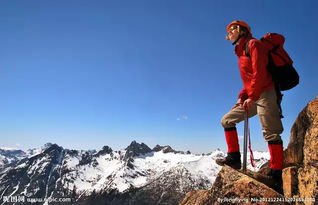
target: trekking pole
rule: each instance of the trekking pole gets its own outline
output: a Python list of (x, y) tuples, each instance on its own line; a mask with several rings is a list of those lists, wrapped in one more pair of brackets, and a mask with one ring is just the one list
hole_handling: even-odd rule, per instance
[(248, 126), (248, 111), (246, 111), (244, 117), (244, 140), (243, 157), (243, 173), (246, 173), (247, 159), (247, 152), (248, 136), (248, 130), (249, 132), (248, 128), (249, 124)]

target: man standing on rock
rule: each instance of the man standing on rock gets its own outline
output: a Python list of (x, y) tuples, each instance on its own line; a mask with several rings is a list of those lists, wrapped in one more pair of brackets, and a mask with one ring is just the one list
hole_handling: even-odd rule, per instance
[[(226, 28), (227, 35), (226, 39), (231, 41), (234, 46), (235, 44), (235, 52), (238, 57), (238, 63), (241, 76), (243, 83), (243, 88), (239, 94), (237, 102), (233, 108), (228, 113), (223, 116), (221, 123), (225, 131), (225, 136), (228, 148), (228, 152), (226, 157), (215, 161), (222, 166), (227, 165), (235, 169), (241, 169), (241, 158), (238, 140), (238, 136), (236, 128), (236, 124), (244, 120), (244, 117), (247, 111), (249, 118), (258, 115), (261, 123), (263, 135), (268, 144), (270, 155), (270, 164), (271, 172), (269, 176), (278, 183), (282, 184), (283, 152), (283, 143), (280, 135), (283, 131), (279, 107), (277, 103), (277, 98), (273, 81), (267, 69), (268, 59), (268, 50), (263, 46), (261, 41), (256, 39), (252, 38), (251, 30), (248, 24), (242, 21), (232, 21)], [(246, 46), (248, 46), (249, 56), (246, 56)]]

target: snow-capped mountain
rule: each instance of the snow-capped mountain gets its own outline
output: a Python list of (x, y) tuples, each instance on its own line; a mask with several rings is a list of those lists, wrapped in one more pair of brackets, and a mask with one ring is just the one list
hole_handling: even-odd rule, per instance
[[(82, 151), (65, 149), (55, 144), (46, 144), (43, 148), (26, 151), (18, 151), (9, 153), (0, 150), (0, 202), (7, 196), (21, 196), (46, 199), (64, 197), (72, 198), (71, 204), (118, 204), (122, 205), (129, 204), (177, 204), (184, 194), (191, 190), (200, 189), (208, 189), (212, 184), (221, 168), (215, 163), (215, 159), (225, 155), (222, 151), (217, 150), (209, 154), (192, 154), (173, 150), (170, 146), (156, 146), (151, 150), (147, 145), (133, 141), (125, 150), (114, 151), (106, 145), (100, 151)], [(257, 169), (269, 159), (269, 154), (265, 152), (255, 152), (254, 155), (257, 167), (253, 170)]]
[(4, 148), (0, 147), (0, 171), (7, 166), (11, 166), (15, 163), (22, 159), (27, 157), (27, 155), (24, 151), (10, 148)]

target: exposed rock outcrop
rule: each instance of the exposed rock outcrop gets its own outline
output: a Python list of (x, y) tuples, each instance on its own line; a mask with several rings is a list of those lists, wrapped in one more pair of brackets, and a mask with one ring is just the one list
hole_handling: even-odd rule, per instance
[[(294, 124), (291, 130), (291, 135), (289, 144), (285, 152), (285, 167), (283, 171), (283, 186), (284, 196), (269, 187), (257, 179), (257, 173), (252, 173), (245, 174), (226, 166), (220, 171), (216, 180), (210, 190), (205, 190), (193, 191), (186, 194), (185, 198), (181, 201), (179, 205), (205, 205), (228, 204), (300, 204), (311, 205), (318, 204), (318, 96), (301, 111)], [(259, 171), (259, 174), (263, 174), (266, 168)], [(263, 198), (271, 201), (257, 201)]]
[(111, 154), (113, 150), (108, 146), (103, 146), (103, 148), (95, 155), (98, 156), (99, 156), (107, 154)]
[[(242, 173), (227, 166), (224, 166), (218, 175), (215, 181), (211, 190), (207, 191), (201, 190), (188, 193), (180, 205), (206, 205), (229, 204), (248, 204), (253, 203), (264, 204), (261, 200), (266, 198), (269, 199), (274, 199), (283, 198), (283, 196), (272, 189), (249, 176)], [(280, 202), (275, 203), (278, 204), (285, 204)]]
[(148, 153), (152, 151), (146, 144), (142, 143), (140, 144), (135, 141), (132, 141), (130, 145), (126, 148), (126, 153), (124, 159), (127, 160), (134, 157), (139, 155), (143, 155)]
[[(318, 95), (316, 99), (309, 103), (301, 112), (297, 118), (291, 130), (291, 135), (290, 142), (287, 149), (285, 151), (285, 165), (286, 167), (283, 171), (283, 183), (284, 193), (286, 197), (291, 197), (303, 199), (310, 199), (303, 202), (296, 202), (296, 204), (306, 204), (306, 205), (318, 203)], [(316, 199), (314, 203), (312, 199)]]
[(191, 152), (189, 151), (186, 152), (182, 151), (177, 151), (171, 148), (172, 147), (168, 145), (164, 146), (157, 145), (151, 150), (155, 152), (162, 151), (164, 153), (173, 153), (178, 154), (176, 153), (185, 154), (191, 154)]

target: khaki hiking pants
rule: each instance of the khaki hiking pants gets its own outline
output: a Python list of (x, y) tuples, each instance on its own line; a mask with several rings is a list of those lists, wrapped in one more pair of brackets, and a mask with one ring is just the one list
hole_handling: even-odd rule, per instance
[[(280, 134), (283, 132), (283, 128), (279, 112), (279, 109), (276, 100), (277, 99), (275, 89), (271, 89), (263, 92), (258, 100), (257, 100), (255, 105), (251, 107), (248, 111), (248, 117), (251, 118), (257, 114), (259, 117), (261, 123), (263, 135), (266, 141), (272, 141), (281, 140)], [(235, 127), (238, 122), (244, 121), (244, 117), (246, 111), (239, 107), (236, 107), (223, 116), (221, 123), (224, 128), (228, 128)]]

